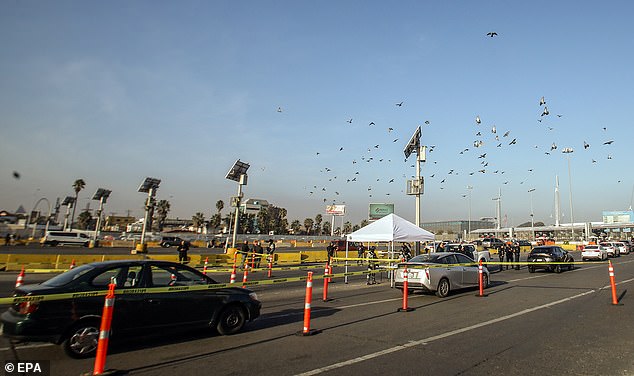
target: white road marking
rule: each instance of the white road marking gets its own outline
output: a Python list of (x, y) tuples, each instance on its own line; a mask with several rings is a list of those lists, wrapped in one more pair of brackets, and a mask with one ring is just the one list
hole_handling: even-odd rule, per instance
[[(528, 314), (538, 310), (544, 309), (576, 299), (610, 287), (612, 286), (608, 285), (596, 290), (591, 290), (566, 298), (542, 305), (531, 308), (524, 309), (524, 310), (467, 327), (461, 328), (434, 336), (419, 340), (413, 341), (376, 352), (365, 355), (334, 364), (298, 374), (297, 376), (307, 376), (320, 374), (332, 370), (348, 366), (385, 355), (417, 346), (424, 346), (431, 342), (469, 331)], [(513, 282), (537, 278), (541, 278), (543, 276), (532, 276), (525, 278), (517, 279), (509, 282)], [(634, 277), (630, 279), (621, 281), (615, 284), (620, 285), (634, 281)], [(391, 299), (386, 301), (401, 300), (399, 299)], [(348, 308), (353, 306), (347, 306), (339, 308)], [(587, 270), (591, 268), (578, 269), (581, 270)]]

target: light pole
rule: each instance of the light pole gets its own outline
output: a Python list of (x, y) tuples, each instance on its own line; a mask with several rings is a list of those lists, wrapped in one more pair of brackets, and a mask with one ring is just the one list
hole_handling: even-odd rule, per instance
[(536, 191), (535, 190), (535, 188), (531, 188), (533, 189), (528, 190), (528, 192), (530, 195), (530, 209), (531, 225), (531, 229), (532, 237), (533, 241), (535, 238), (534, 225), (534, 221), (533, 202), (533, 196), (532, 192)]
[(100, 230), (101, 221), (103, 206), (106, 202), (108, 198), (111, 193), (111, 190), (104, 189), (99, 187), (92, 199), (95, 200), (99, 200), (100, 204), (99, 203), (99, 208), (97, 212), (98, 216), (96, 224), (94, 237), (93, 241), (94, 246), (98, 246), (98, 238)]
[(75, 197), (71, 196), (66, 196), (66, 197), (61, 204), (62, 206), (66, 206), (67, 208), (65, 215), (64, 222), (63, 231), (67, 231), (66, 230), (68, 223), (68, 218), (70, 214), (70, 208), (74, 206), (75, 204)]
[(242, 186), (247, 184), (247, 178), (248, 178), (246, 173), (250, 165), (247, 163), (237, 160), (227, 174), (225, 179), (232, 180), (238, 182), (238, 195), (231, 198), (231, 206), (235, 206), (235, 213), (233, 234), (232, 241), (232, 248), (236, 248), (235, 247), (237, 236), (237, 232), (239, 221), (239, 213), (240, 203), (243, 195), (242, 190)]
[(573, 211), (572, 188), (571, 171), (570, 160), (570, 154), (574, 152), (573, 148), (563, 148), (562, 153), (567, 154), (568, 164), (569, 186), (569, 197), (571, 225), (571, 240), (574, 240), (574, 222)]
[(473, 187), (474, 186), (467, 185), (466, 187), (468, 191), (468, 233), (469, 235), (468, 240), (471, 240), (471, 194)]
[(133, 254), (140, 253), (147, 253), (147, 246), (145, 242), (145, 236), (147, 229), (147, 225), (149, 218), (151, 209), (153, 208), (154, 202), (154, 197), (158, 188), (160, 184), (161, 180), (155, 178), (147, 177), (138, 189), (138, 192), (143, 193), (147, 193), (148, 195), (145, 206), (145, 211), (143, 224), (140, 243), (136, 245), (135, 250), (132, 251)]

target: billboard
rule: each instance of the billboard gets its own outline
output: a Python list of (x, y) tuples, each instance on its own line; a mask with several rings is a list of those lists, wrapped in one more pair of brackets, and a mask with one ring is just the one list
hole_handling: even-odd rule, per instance
[(607, 224), (618, 223), (632, 223), (634, 218), (634, 211), (603, 211), (603, 223)]
[(345, 215), (345, 205), (327, 205), (326, 208), (326, 213), (331, 215), (340, 216), (341, 216)]
[(369, 203), (369, 215), (368, 217), (370, 221), (377, 220), (390, 214), (394, 214), (394, 204), (382, 203)]

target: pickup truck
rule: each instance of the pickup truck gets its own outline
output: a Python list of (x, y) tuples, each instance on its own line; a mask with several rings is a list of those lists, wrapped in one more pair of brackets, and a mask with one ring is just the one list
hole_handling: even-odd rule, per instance
[(477, 251), (476, 246), (472, 244), (466, 244), (452, 243), (445, 245), (445, 252), (455, 252), (462, 253), (477, 262), (481, 261), (485, 263), (491, 261), (491, 257), (490, 253), (486, 248), (482, 251)]

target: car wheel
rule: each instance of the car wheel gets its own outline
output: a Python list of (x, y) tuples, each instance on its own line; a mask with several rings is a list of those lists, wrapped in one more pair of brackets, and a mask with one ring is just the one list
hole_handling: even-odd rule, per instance
[(79, 359), (91, 357), (95, 355), (97, 349), (100, 331), (99, 328), (99, 324), (95, 321), (84, 321), (73, 326), (62, 343), (62, 346), (66, 354), (73, 358)]
[(241, 306), (235, 305), (231, 305), (223, 309), (218, 318), (218, 322), (216, 328), (219, 334), (224, 335), (229, 335), (234, 334), (238, 332), (243, 328), (246, 321), (246, 315), (244, 311)]
[(49, 243), (51, 247), (56, 247), (58, 244), (58, 242), (56, 241), (52, 241)]
[(554, 270), (556, 273), (560, 273), (562, 272), (562, 268), (560, 264), (558, 264), (554, 266)]
[(450, 284), (447, 278), (444, 278), (440, 280), (440, 281), (437, 288), (436, 293), (437, 296), (443, 298), (448, 296), (450, 292)]
[(528, 269), (529, 273), (534, 273), (535, 271), (535, 267), (533, 266), (528, 266)]
[(171, 244), (167, 243), (162, 243), (164, 244), (160, 244), (165, 248), (170, 248), (171, 246)]
[(490, 283), (489, 278), (487, 274), (483, 273), (482, 278), (482, 284), (484, 289), (488, 288)]

